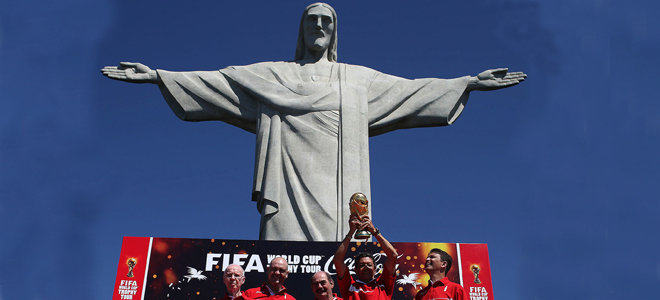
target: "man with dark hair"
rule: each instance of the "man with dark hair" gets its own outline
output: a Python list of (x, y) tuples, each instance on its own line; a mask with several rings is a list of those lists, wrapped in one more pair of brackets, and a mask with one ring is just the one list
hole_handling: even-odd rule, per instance
[(328, 273), (324, 271), (319, 271), (314, 274), (311, 278), (311, 288), (314, 295), (314, 300), (343, 300), (342, 298), (338, 298), (336, 294), (333, 295), (334, 281)]
[[(395, 279), (395, 267), (398, 254), (396, 250), (373, 224), (368, 216), (364, 216), (360, 219), (356, 216), (351, 216), (349, 223), (350, 230), (336, 251), (333, 261), (336, 269), (341, 296), (345, 299), (350, 300), (388, 300), (392, 298)], [(369, 253), (360, 253), (355, 258), (355, 270), (358, 280), (353, 279), (344, 260), (350, 241), (357, 229), (369, 231), (373, 237), (375, 237), (380, 244), (387, 257), (382, 269), (382, 274), (376, 279), (376, 268), (375, 259), (373, 255)]]
[(430, 278), (428, 286), (419, 291), (415, 296), (415, 300), (447, 299), (458, 300), (468, 300), (467, 294), (461, 285), (450, 281), (446, 276), (451, 268), (453, 258), (446, 252), (437, 248), (433, 248), (429, 253), (426, 259), (425, 266), (425, 271), (429, 274)]
[(282, 300), (295, 300), (295, 298), (288, 293), (287, 289), (283, 286), (283, 282), (288, 278), (288, 263), (284, 258), (276, 257), (270, 263), (267, 269), (267, 281), (260, 287), (253, 288), (246, 291), (243, 294), (247, 297), (255, 299)]
[(365, 257), (369, 258), (373, 261), (375, 261), (374, 255), (368, 252), (361, 252), (357, 254), (354, 259), (356, 262), (360, 260), (361, 258)]
[[(446, 252), (440, 249), (436, 248), (430, 250), (429, 254), (434, 253), (440, 256), (441, 261), (446, 262), (445, 275), (448, 274), (448, 273), (451, 268), (453, 261), (452, 257)], [(428, 256), (427, 259), (428, 261)]]

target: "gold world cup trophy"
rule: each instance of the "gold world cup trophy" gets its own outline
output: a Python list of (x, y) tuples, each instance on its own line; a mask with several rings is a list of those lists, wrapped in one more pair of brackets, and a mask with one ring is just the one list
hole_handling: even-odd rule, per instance
[(478, 276), (479, 276), (480, 269), (478, 265), (474, 264), (470, 266), (470, 268), (475, 278), (473, 283), (480, 284), (481, 282)]
[(137, 262), (138, 261), (134, 258), (129, 258), (126, 263), (128, 267), (129, 271), (127, 275), (127, 277), (134, 277), (133, 270)]
[[(350, 204), (349, 202), (351, 216), (356, 216), (360, 221), (363, 216), (368, 216), (368, 200), (366, 196), (362, 193), (357, 192), (353, 194), (350, 199)], [(364, 230), (357, 230), (354, 236), (355, 239), (369, 239), (371, 235), (368, 231)]]

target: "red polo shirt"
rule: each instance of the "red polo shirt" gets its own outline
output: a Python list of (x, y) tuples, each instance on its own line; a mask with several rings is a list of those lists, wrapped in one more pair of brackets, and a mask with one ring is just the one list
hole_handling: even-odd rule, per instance
[(335, 293), (333, 293), (333, 300), (344, 300), (340, 297), (337, 297), (339, 296)]
[(254, 299), (282, 300), (296, 300), (292, 295), (288, 294), (286, 288), (284, 287), (278, 292), (273, 291), (269, 288), (265, 282), (261, 287), (254, 288), (246, 290), (243, 294), (246, 298), (247, 297)]
[(434, 283), (429, 280), (429, 285), (424, 288), (417, 293), (414, 300), (428, 300), (439, 299), (446, 300), (444, 299), (461, 300), (468, 300), (468, 295), (465, 291), (462, 286), (456, 283), (452, 282), (446, 277)]
[(252, 298), (246, 297), (245, 293), (243, 291), (242, 295), (234, 298), (230, 297), (228, 294), (224, 297), (219, 300), (253, 300)]
[(354, 280), (346, 268), (345, 274), (338, 281), (340, 292), (343, 298), (347, 300), (390, 300), (392, 297), (394, 287), (395, 277), (386, 273), (382, 273), (378, 278), (366, 283), (358, 280)]

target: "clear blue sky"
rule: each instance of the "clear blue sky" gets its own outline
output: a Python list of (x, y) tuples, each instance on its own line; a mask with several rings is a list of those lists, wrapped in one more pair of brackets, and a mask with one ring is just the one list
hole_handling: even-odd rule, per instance
[[(657, 298), (652, 288), (660, 285), (660, 154), (660, 57), (660, 4), (654, 1), (585, 0), (581, 1), (371, 1), (362, 1), (331, 1), (339, 16), (339, 60), (407, 78), (435, 77), (448, 78), (476, 74), (485, 69), (506, 66), (529, 73), (528, 81), (514, 88), (491, 92), (474, 92), (463, 115), (452, 127), (403, 130), (371, 138), (372, 197), (374, 221), (391, 241), (488, 242), (496, 299), (588, 299)], [(257, 239), (258, 213), (250, 199), (255, 136), (221, 122), (189, 123), (178, 120), (166, 105), (156, 86), (123, 83), (103, 78), (98, 69), (124, 61), (136, 61), (167, 70), (207, 70), (264, 61), (293, 59), (300, 14), (309, 1), (5, 1), (0, 2), (0, 271), (0, 299), (108, 299), (111, 295), (122, 236), (145, 236), (238, 239)]]

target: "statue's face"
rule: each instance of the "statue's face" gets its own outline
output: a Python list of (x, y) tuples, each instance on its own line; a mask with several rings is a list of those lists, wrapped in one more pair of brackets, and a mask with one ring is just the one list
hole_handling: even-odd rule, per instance
[(331, 11), (323, 6), (316, 6), (309, 10), (303, 22), (304, 40), (305, 46), (311, 51), (317, 52), (320, 51), (324, 51), (329, 47), (335, 26)]

